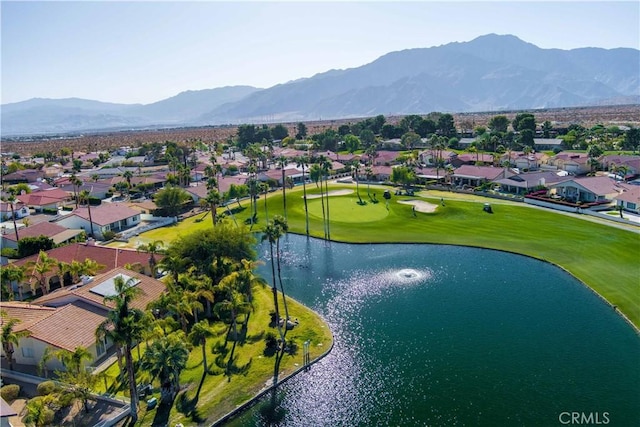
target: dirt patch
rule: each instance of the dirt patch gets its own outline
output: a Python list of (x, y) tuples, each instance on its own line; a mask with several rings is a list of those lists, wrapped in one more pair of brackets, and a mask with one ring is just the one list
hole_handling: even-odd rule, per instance
[[(324, 195), (334, 196), (338, 196), (351, 194), (355, 191), (347, 189), (342, 189), (344, 190), (337, 190), (331, 191)], [(322, 196), (319, 194), (313, 194), (311, 195), (307, 195), (307, 199), (314, 199), (319, 198)]]
[(403, 201), (398, 201), (398, 203), (405, 204), (413, 205), (417, 212), (427, 213), (431, 213), (436, 211), (438, 205), (418, 200), (405, 200)]

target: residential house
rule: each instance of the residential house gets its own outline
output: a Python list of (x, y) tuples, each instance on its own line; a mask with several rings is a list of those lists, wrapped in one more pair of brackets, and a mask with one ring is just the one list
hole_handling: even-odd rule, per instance
[(556, 138), (534, 138), (534, 149), (537, 151), (560, 149), (562, 148), (563, 140)]
[(330, 151), (325, 152), (327, 153), (317, 153), (320, 154), (324, 154), (330, 161), (338, 162), (343, 164), (354, 160), (358, 160), (362, 157), (360, 155), (352, 154), (353, 153), (342, 154)]
[(622, 193), (612, 199), (616, 202), (616, 206), (622, 206), (623, 210), (637, 214), (640, 214), (640, 186), (628, 186)]
[(38, 212), (49, 211), (53, 211), (57, 212), (59, 208), (65, 205), (71, 198), (68, 193), (61, 189), (53, 187), (52, 188), (20, 195), (16, 197), (26, 205)]
[[(27, 237), (35, 237), (44, 236), (52, 239), (56, 245), (67, 243), (81, 235), (84, 231), (80, 229), (68, 229), (57, 224), (45, 221), (20, 229), (19, 234), (20, 239)], [(18, 242), (13, 232), (7, 232), (3, 229), (1, 237), (2, 247), (18, 249)]]
[(418, 183), (424, 184), (429, 183), (433, 184), (436, 183), (441, 183), (445, 181), (447, 173), (446, 169), (441, 167), (440, 168), (428, 167), (430, 168), (424, 167), (426, 168), (417, 168), (414, 170)]
[(551, 171), (537, 171), (535, 172), (527, 172), (511, 176), (507, 178), (495, 180), (494, 182), (500, 185), (500, 190), (504, 192), (521, 195), (525, 195), (541, 187), (547, 187), (552, 184), (567, 180), (567, 178), (559, 175), (555, 172)]
[[(46, 349), (74, 351), (77, 347), (84, 347), (92, 356), (92, 360), (87, 361), (87, 366), (95, 366), (107, 356), (113, 343), (108, 340), (97, 339), (95, 333), (98, 327), (108, 318), (108, 312), (114, 308), (113, 303), (104, 301), (105, 297), (115, 295), (115, 279), (119, 277), (139, 289), (140, 293), (131, 301), (131, 307), (145, 310), (148, 303), (158, 298), (166, 289), (164, 283), (123, 268), (117, 268), (100, 275), (87, 282), (52, 292), (29, 303), (19, 302), (0, 302), (0, 308), (7, 313), (6, 318), (16, 318), (22, 321), (16, 325), (15, 331), (27, 330), (30, 335), (20, 339), (14, 358), (18, 364), (37, 366), (40, 362)], [(49, 371), (64, 369), (57, 358), (53, 358), (47, 362), (46, 366)]]
[[(282, 171), (281, 167), (276, 169), (270, 169), (267, 171), (259, 173), (257, 179), (263, 182), (266, 182), (270, 180), (275, 180), (280, 188), (283, 184), (282, 179)], [(302, 183), (302, 171), (293, 166), (294, 167), (285, 167), (284, 171), (285, 175), (285, 179), (290, 178), (293, 183)]]
[(76, 209), (69, 214), (56, 220), (59, 224), (68, 228), (80, 228), (84, 229), (87, 235), (91, 235), (91, 223), (93, 223), (93, 234), (96, 239), (104, 239), (105, 233), (109, 231), (116, 232), (120, 232), (135, 226), (139, 224), (141, 219), (139, 211), (129, 208), (126, 204), (116, 203), (105, 203), (90, 208), (91, 219), (89, 215), (89, 207), (83, 206)]
[(71, 197), (76, 195), (83, 191), (89, 191), (90, 196), (101, 200), (106, 198), (110, 190), (110, 185), (104, 182), (100, 182), (86, 181), (81, 185), (76, 187), (69, 182), (63, 182), (57, 183), (58, 187), (66, 192)]
[(630, 179), (635, 176), (640, 174), (640, 156), (618, 155), (609, 155), (603, 156), (599, 159), (600, 167), (605, 170), (612, 171), (614, 167), (618, 167), (623, 166), (627, 168), (626, 175), (625, 173), (624, 179)]
[(460, 187), (476, 187), (488, 182), (492, 182), (500, 179), (507, 178), (516, 174), (511, 170), (506, 168), (486, 166), (461, 165), (451, 176), (453, 185)]
[(209, 190), (205, 185), (198, 185), (200, 186), (190, 187), (183, 188), (191, 197), (196, 205), (199, 204), (201, 199), (205, 199), (207, 197)]
[(557, 170), (563, 170), (573, 175), (583, 175), (589, 173), (591, 170), (591, 166), (588, 155), (585, 153), (566, 153), (562, 152), (548, 159), (548, 165), (553, 167)]
[(3, 184), (11, 185), (21, 183), (26, 183), (35, 182), (41, 180), (45, 178), (45, 174), (42, 170), (36, 169), (25, 169), (1, 176)]
[(64, 171), (64, 167), (62, 165), (58, 164), (52, 164), (54, 165), (47, 166), (45, 165), (42, 169), (46, 178), (57, 178), (63, 175)]
[(596, 176), (594, 177), (587, 177), (571, 179), (554, 184), (550, 186), (550, 192), (570, 202), (575, 203), (612, 202), (615, 197), (620, 195), (633, 186), (622, 184), (613, 179), (606, 176)]
[[(150, 254), (146, 252), (122, 248), (115, 248), (95, 245), (92, 239), (84, 243), (74, 243), (52, 249), (46, 252), (48, 256), (60, 262), (70, 264), (74, 261), (82, 262), (87, 259), (95, 260), (99, 267), (98, 273), (103, 273), (117, 267), (128, 267), (151, 277)], [(26, 283), (17, 284), (13, 287), (17, 297), (21, 299), (31, 293), (32, 288), (38, 288), (34, 285), (36, 278), (33, 270), (40, 260), (40, 253), (19, 260), (13, 263), (17, 266), (29, 266), (25, 272)], [(54, 290), (60, 287), (73, 285), (74, 279), (66, 272), (62, 277), (58, 269), (54, 269), (46, 275), (45, 279), (49, 290)], [(161, 254), (154, 254), (155, 262), (159, 262), (165, 257)], [(37, 289), (34, 296), (41, 295), (41, 291)]]
[[(373, 161), (373, 165), (376, 166), (384, 165), (389, 166), (395, 164), (398, 157), (402, 154), (400, 151), (395, 151), (381, 150), (376, 152)], [(369, 155), (363, 155), (362, 160), (365, 164), (369, 164)]]
[(436, 164), (436, 156), (439, 158), (440, 162), (445, 164), (449, 164), (452, 159), (458, 155), (454, 152), (446, 150), (436, 151), (438, 150), (424, 150), (419, 153), (419, 162), (428, 166), (432, 166)]
[(27, 205), (19, 201), (13, 202), (13, 206), (8, 202), (0, 201), (0, 221), (6, 221), (13, 218), (14, 214), (16, 219), (21, 219), (30, 215), (30, 211)]
[(153, 200), (140, 200), (142, 201), (128, 202), (127, 206), (131, 208), (140, 212), (141, 216), (141, 220), (151, 220), (154, 216), (156, 211), (158, 207)]
[(220, 194), (224, 194), (229, 191), (232, 184), (237, 186), (240, 185), (247, 185), (249, 177), (246, 175), (236, 175), (234, 176), (223, 176), (218, 179), (218, 187)]
[(494, 162), (494, 156), (490, 154), (476, 152), (478, 153), (462, 153), (457, 155), (450, 158), (451, 165), (457, 168), (463, 165), (477, 165), (475, 164), (492, 165)]
[(391, 177), (393, 169), (392, 166), (380, 165), (375, 165), (371, 167), (372, 176), (372, 180), (382, 182), (389, 181)]

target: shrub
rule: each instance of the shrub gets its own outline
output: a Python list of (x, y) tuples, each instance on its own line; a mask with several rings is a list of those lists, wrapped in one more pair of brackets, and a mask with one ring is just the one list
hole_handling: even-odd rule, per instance
[(277, 348), (278, 342), (278, 340), (275, 333), (270, 331), (266, 333), (265, 338), (265, 344), (267, 349), (273, 349)]
[(42, 382), (37, 385), (36, 392), (38, 396), (45, 396), (54, 393), (57, 389), (57, 388), (56, 384), (52, 381), (45, 381), (43, 382)]
[(57, 404), (62, 408), (69, 407), (73, 404), (76, 399), (76, 398), (73, 393), (64, 391), (66, 392), (63, 392), (58, 395)]
[(6, 401), (10, 403), (18, 397), (20, 392), (20, 386), (15, 384), (4, 385), (0, 390), (0, 396)]
[(18, 253), (17, 249), (16, 249), (4, 247), (0, 250), (0, 255), (4, 257), (6, 257), (12, 259), (18, 258)]
[(106, 241), (114, 239), (116, 235), (116, 233), (110, 230), (109, 231), (105, 231), (103, 234), (104, 240), (106, 240)]

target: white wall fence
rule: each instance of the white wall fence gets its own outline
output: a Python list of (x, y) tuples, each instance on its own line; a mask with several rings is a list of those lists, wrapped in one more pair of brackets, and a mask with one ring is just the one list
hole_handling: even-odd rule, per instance
[(525, 198), (524, 201), (525, 203), (556, 210), (575, 213), (581, 213), (582, 209), (581, 208), (554, 203), (542, 201), (537, 199)]
[(149, 221), (146, 224), (140, 225), (122, 232), (120, 239), (128, 239), (138, 234), (151, 230), (169, 225), (175, 222), (175, 218), (171, 217), (149, 217), (152, 219), (145, 219), (145, 221)]

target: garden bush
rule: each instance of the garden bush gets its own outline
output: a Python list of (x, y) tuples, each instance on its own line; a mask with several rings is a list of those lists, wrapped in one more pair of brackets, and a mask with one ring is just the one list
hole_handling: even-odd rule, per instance
[(16, 399), (19, 395), (20, 391), (20, 386), (15, 384), (4, 385), (0, 390), (0, 395), (3, 399), (9, 403)]
[(37, 385), (36, 392), (38, 396), (45, 396), (54, 393), (57, 389), (57, 388), (56, 384), (52, 381), (45, 381), (43, 382), (42, 382)]
[(6, 247), (3, 247), (0, 251), (0, 255), (7, 258), (13, 259), (18, 258), (18, 253), (17, 249), (10, 248)]

